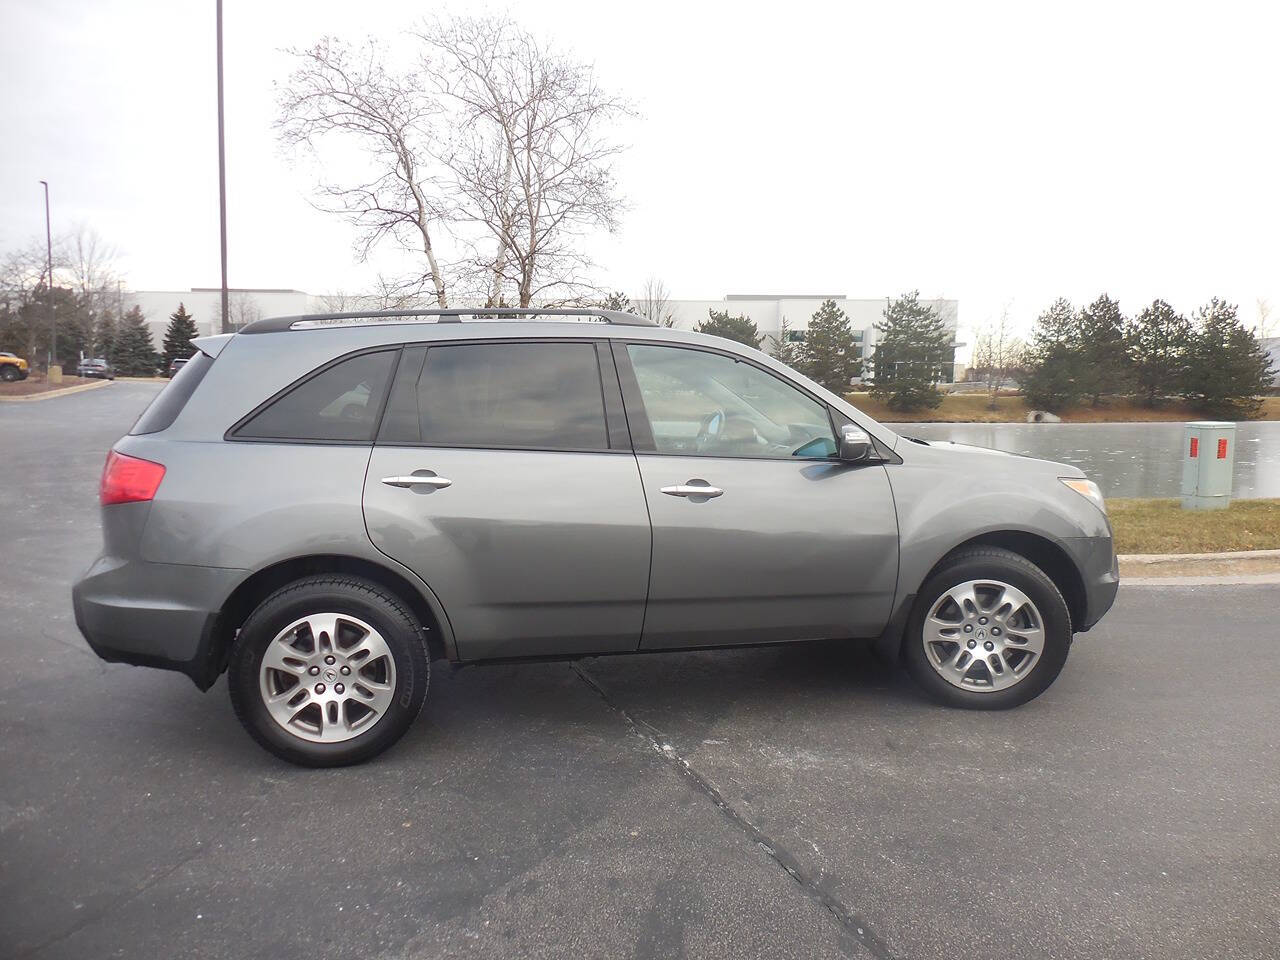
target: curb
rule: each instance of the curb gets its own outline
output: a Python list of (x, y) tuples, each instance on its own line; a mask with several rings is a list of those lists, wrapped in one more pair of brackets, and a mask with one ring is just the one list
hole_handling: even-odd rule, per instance
[(1280, 572), (1271, 574), (1257, 574), (1210, 576), (1177, 576), (1134, 578), (1121, 578), (1121, 590), (1131, 587), (1181, 587), (1280, 584)]
[(35, 402), (87, 391), (102, 388), (113, 382), (108, 380), (102, 380), (97, 382), (88, 384), (81, 384), (73, 386), (31, 395), (7, 397), (0, 397), (0, 402), (7, 403), (14, 403)]
[(1280, 559), (1280, 549), (1270, 549), (1214, 553), (1174, 554), (1144, 554), (1118, 555), (1117, 562), (1139, 565), (1150, 565), (1168, 563), (1204, 561), (1219, 562), (1230, 562), (1236, 560), (1259, 559)]

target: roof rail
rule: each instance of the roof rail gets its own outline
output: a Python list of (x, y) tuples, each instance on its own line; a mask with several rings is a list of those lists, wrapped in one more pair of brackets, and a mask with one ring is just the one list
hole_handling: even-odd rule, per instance
[(587, 321), (630, 326), (655, 326), (653, 322), (629, 313), (603, 309), (549, 309), (498, 307), (491, 308), (482, 307), (391, 311), (359, 311), (272, 317), (253, 321), (237, 332), (244, 334), (254, 334), (342, 326), (355, 326), (370, 323), (412, 323), (419, 322), (460, 323), (466, 316), (478, 321), (493, 320), (539, 320), (545, 318), (582, 318)]

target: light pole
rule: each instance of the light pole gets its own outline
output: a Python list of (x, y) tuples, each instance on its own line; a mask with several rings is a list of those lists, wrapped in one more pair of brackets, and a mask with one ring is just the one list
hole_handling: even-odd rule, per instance
[(219, 183), (221, 275), (221, 333), (227, 333), (229, 325), (227, 252), (226, 191), (224, 121), (222, 0), (216, 0), (216, 44), (217, 106)]
[(51, 226), (50, 215), (49, 186), (47, 181), (41, 180), (44, 191), (46, 218), (47, 266), (48, 287), (46, 291), (49, 307), (49, 318), (51, 330), (51, 347), (47, 367), (52, 365), (53, 360), (57, 355), (57, 337), (56, 318), (54, 302), (52, 257), (51, 246)]

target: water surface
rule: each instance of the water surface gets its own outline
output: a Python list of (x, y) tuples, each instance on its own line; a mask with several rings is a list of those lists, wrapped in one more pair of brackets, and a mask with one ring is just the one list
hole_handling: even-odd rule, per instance
[[(927, 439), (952, 440), (1076, 465), (1098, 483), (1107, 497), (1172, 497), (1180, 495), (1183, 423), (1172, 423), (1047, 424), (887, 424), (899, 434)], [(1234, 465), (1234, 496), (1242, 498), (1280, 497), (1280, 420), (1237, 423)]]

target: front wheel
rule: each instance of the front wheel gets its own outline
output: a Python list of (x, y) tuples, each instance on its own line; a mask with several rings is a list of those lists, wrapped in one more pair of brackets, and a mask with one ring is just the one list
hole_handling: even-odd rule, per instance
[(418, 623), (398, 597), (373, 582), (354, 577), (321, 575), (300, 580), (272, 594), (245, 620), (232, 650), (227, 678), (234, 710), (249, 733), (265, 748), (284, 759), (305, 766), (336, 766), (361, 762), (383, 752), (404, 734), (424, 705), (429, 677), (429, 663)]
[(0, 379), (9, 382), (14, 382), (21, 378), (20, 372), (14, 365), (5, 365), (0, 368)]
[(1022, 556), (1002, 548), (980, 547), (957, 552), (922, 587), (908, 624), (904, 659), (913, 678), (935, 699), (952, 706), (974, 709), (1002, 709), (1018, 706), (1036, 697), (1051, 685), (1065, 663), (1072, 638), (1071, 616), (1061, 593), (1043, 571)]

